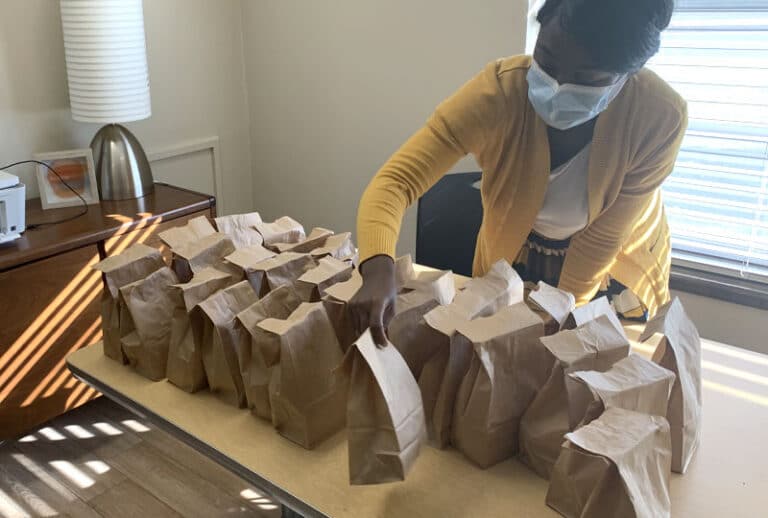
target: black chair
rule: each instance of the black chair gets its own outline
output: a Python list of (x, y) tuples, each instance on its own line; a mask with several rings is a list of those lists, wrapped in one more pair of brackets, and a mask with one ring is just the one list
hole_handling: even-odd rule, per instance
[(416, 262), (423, 265), (445, 270), (451, 270), (458, 274), (471, 276), (477, 235), (481, 225), (483, 214), (479, 184), (481, 172), (446, 175), (418, 201)]

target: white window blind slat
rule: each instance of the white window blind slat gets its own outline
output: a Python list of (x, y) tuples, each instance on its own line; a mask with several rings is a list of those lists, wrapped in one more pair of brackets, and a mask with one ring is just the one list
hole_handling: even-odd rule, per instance
[(707, 271), (768, 282), (768, 0), (678, 0), (671, 27), (664, 33), (660, 52), (648, 65), (665, 79), (689, 102), (689, 129), (683, 142), (675, 169), (663, 190), (672, 236), (673, 259), (675, 263)]

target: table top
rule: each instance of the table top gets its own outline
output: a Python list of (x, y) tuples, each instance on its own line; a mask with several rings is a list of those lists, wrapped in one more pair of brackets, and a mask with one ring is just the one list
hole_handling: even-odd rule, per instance
[[(454, 450), (441, 451), (426, 446), (405, 482), (373, 486), (349, 486), (345, 432), (340, 433), (309, 452), (280, 437), (269, 424), (222, 402), (207, 392), (189, 395), (167, 382), (151, 382), (104, 356), (99, 343), (70, 354), (68, 364), (73, 373), (106, 395), (175, 435), (305, 516), (360, 517), (414, 517), (516, 516), (538, 518), (559, 516), (544, 504), (548, 484), (514, 459), (485, 470), (478, 469)], [(673, 516), (705, 518), (751, 518), (765, 514), (768, 503), (768, 454), (763, 443), (768, 425), (768, 357), (706, 340), (703, 344), (703, 377), (704, 397), (702, 444), (686, 475), (671, 475)], [(636, 351), (647, 356), (653, 348), (637, 344)], [(641, 329), (630, 326), (627, 333), (636, 339)]]
[[(115, 201), (103, 201), (99, 204), (89, 205), (87, 213), (81, 217), (54, 225), (46, 225), (25, 231), (20, 239), (0, 245), (0, 271), (8, 269), (71, 250), (96, 243), (109, 237), (130, 231), (137, 227), (180, 217), (215, 206), (215, 199), (211, 196), (156, 182), (154, 192), (138, 199)], [(82, 206), (42, 210), (40, 198), (26, 200), (26, 226), (30, 226), (64, 219), (76, 215), (82, 210)]]

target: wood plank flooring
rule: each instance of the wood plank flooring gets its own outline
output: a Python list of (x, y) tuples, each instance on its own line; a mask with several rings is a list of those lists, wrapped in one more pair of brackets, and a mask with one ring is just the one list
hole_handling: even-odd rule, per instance
[(261, 491), (167, 433), (154, 427), (106, 398), (102, 397), (53, 420), (27, 436), (0, 444), (0, 518), (60, 517), (85, 518), (186, 518), (239, 517), (280, 518), (280, 506)]

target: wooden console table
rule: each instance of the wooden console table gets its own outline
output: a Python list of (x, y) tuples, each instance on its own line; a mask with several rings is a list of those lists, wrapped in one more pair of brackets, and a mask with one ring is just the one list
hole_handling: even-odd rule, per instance
[[(215, 217), (215, 198), (164, 184), (156, 184), (154, 193), (135, 200), (105, 202), (90, 206), (87, 214), (67, 222), (30, 229), (20, 239), (0, 246), (0, 441), (14, 437), (93, 398), (97, 393), (71, 376), (64, 361), (67, 354), (101, 339), (100, 298), (102, 287), (101, 275), (91, 267), (103, 258), (119, 253), (132, 244), (141, 242), (153, 246), (161, 247), (157, 233), (171, 227), (185, 224), (188, 219), (202, 215)], [(81, 211), (80, 207), (42, 211), (39, 199), (27, 200), (26, 218), (28, 226), (64, 219)]]

